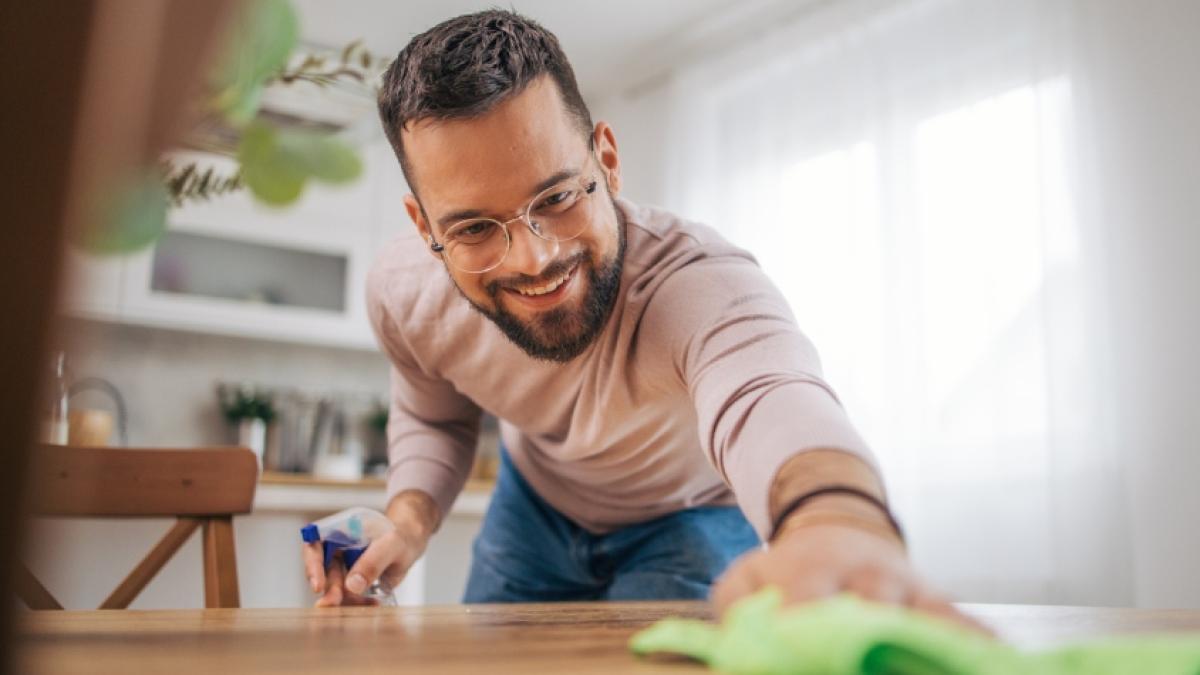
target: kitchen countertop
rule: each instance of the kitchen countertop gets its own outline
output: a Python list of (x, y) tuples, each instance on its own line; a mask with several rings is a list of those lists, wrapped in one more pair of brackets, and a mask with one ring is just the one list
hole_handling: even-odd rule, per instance
[[(462, 673), (704, 673), (709, 671), (687, 662), (637, 659), (628, 652), (627, 641), (634, 632), (667, 615), (709, 618), (709, 605), (699, 602), (644, 602), (475, 605), (406, 608), (238, 609), (142, 611), (61, 611), (29, 612), (17, 617), (17, 673), (69, 675), (74, 673), (169, 672), (178, 675), (221, 673), (381, 673), (414, 672), (435, 674)], [(994, 627), (1001, 636), (1023, 647), (1038, 647), (1102, 635), (1147, 631), (1200, 631), (1200, 610), (1163, 610), (968, 604), (959, 606)]]
[[(307, 475), (266, 471), (261, 474), (254, 501), (254, 513), (287, 513), (309, 515), (329, 513), (354, 506), (364, 506), (381, 510), (386, 507), (385, 484), (383, 478), (365, 478), (351, 481), (317, 478)], [(449, 515), (453, 517), (477, 517), (485, 514), (494, 482), (473, 480), (468, 482), (456, 501)]]

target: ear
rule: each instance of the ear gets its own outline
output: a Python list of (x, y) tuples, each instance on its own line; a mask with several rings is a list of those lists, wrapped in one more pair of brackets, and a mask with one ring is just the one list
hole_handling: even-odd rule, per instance
[(601, 121), (596, 124), (593, 136), (593, 142), (596, 154), (604, 171), (609, 191), (614, 198), (619, 195), (621, 185), (620, 162), (615, 138), (612, 128), (605, 122)]
[(435, 251), (431, 247), (433, 241), (430, 228), (424, 214), (423, 209), (413, 194), (409, 193), (404, 196), (404, 205), (407, 212), (417, 229), (421, 238), (425, 243), (426, 249), (431, 255), (439, 260), (443, 259), (441, 254)]

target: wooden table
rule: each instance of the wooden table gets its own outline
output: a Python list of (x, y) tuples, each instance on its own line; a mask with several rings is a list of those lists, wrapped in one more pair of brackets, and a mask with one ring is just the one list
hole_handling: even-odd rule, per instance
[[(706, 671), (690, 663), (642, 661), (629, 654), (625, 644), (632, 633), (666, 615), (708, 617), (707, 604), (691, 602), (649, 602), (455, 606), (412, 608), (272, 609), (148, 611), (74, 611), (29, 613), (20, 620), (18, 672), (34, 674), (117, 673), (121, 672), (220, 675), (246, 672), (300, 675), (307, 673), (697, 673)], [(1200, 631), (1200, 611), (1116, 609), (1006, 605), (961, 605), (1018, 645), (1034, 647), (1108, 634), (1151, 631)]]

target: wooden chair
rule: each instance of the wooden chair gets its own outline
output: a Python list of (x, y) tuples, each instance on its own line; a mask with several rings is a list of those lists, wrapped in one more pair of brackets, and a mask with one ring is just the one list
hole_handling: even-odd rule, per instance
[[(101, 604), (100, 609), (125, 609), (196, 530), (202, 529), (205, 607), (239, 607), (239, 598), (232, 516), (250, 513), (259, 470), (254, 453), (244, 448), (162, 449), (97, 448), (44, 445), (33, 448), (30, 514), (41, 516), (85, 517), (178, 518), (174, 526)], [(62, 609), (61, 605), (23, 564), (17, 563), (16, 594), (32, 609)]]

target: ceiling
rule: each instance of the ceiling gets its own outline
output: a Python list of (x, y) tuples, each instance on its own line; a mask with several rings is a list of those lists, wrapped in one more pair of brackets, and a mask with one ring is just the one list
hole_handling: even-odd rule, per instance
[[(730, 33), (749, 16), (759, 25), (782, 12), (808, 3), (784, 0), (743, 0), (737, 3), (720, 0), (509, 0), (508, 6), (540, 22), (557, 35), (571, 61), (584, 96), (591, 101), (636, 85), (719, 41), (718, 33)], [(396, 54), (411, 37), (453, 16), (495, 7), (495, 3), (466, 0), (292, 0), (300, 13), (304, 40), (313, 44), (338, 48), (360, 37), (370, 51), (380, 56)]]

